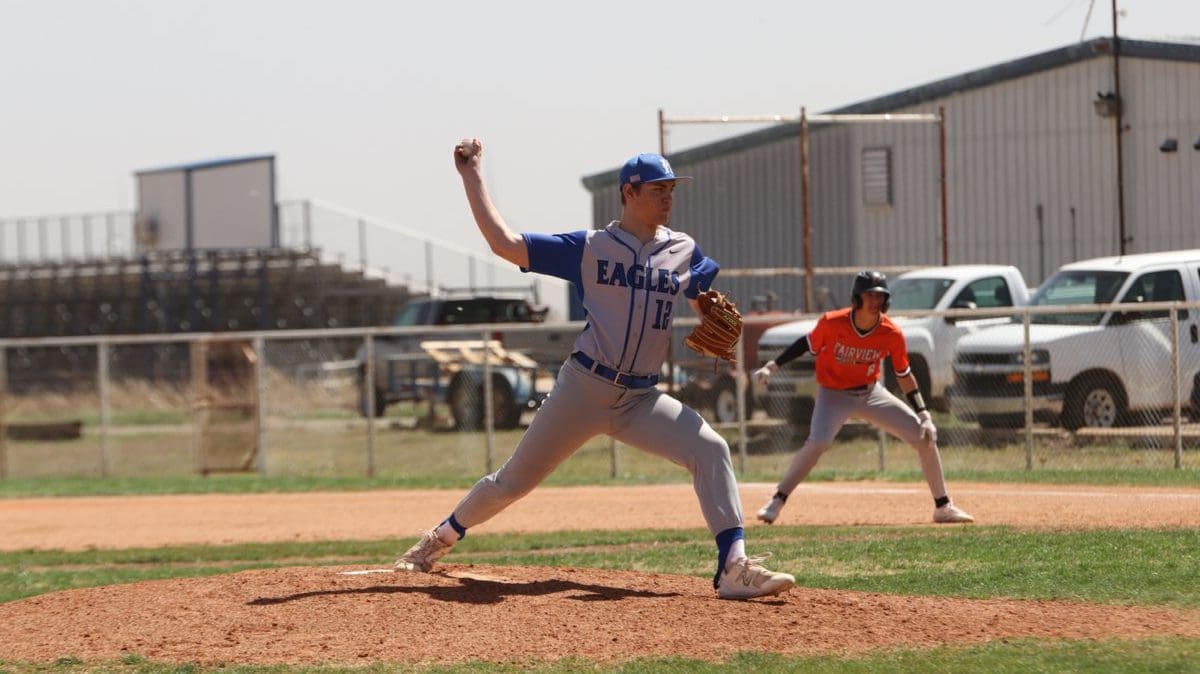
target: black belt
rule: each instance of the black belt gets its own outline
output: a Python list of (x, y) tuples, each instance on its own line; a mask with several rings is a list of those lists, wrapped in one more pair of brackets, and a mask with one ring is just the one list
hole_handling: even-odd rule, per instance
[(866, 384), (860, 386), (842, 389), (834, 389), (841, 392), (848, 393), (864, 393), (870, 391), (874, 384)]
[(658, 375), (639, 376), (617, 371), (595, 361), (580, 350), (572, 353), (573, 358), (587, 369), (601, 376), (619, 386), (632, 389), (650, 388), (656, 385), (659, 379)]

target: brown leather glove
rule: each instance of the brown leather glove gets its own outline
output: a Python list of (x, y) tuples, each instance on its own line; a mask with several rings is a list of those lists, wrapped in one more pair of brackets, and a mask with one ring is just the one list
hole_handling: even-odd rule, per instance
[(743, 324), (742, 317), (735, 304), (720, 292), (711, 289), (700, 294), (697, 298), (701, 316), (701, 322), (684, 340), (685, 345), (702, 355), (715, 357), (730, 361), (736, 361), (736, 354), (734, 348), (741, 336)]

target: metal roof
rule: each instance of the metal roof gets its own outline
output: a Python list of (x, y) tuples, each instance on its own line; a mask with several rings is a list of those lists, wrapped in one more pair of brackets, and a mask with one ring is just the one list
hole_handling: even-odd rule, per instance
[[(880, 114), (946, 97), (956, 93), (987, 86), (1091, 59), (1111, 55), (1111, 38), (1096, 38), (1091, 40), (1070, 45), (957, 75), (828, 111), (826, 114)], [(733, 153), (786, 138), (799, 135), (799, 123), (788, 122), (675, 153), (668, 153), (674, 163), (684, 164)], [(1143, 41), (1122, 38), (1119, 43), (1123, 57), (1200, 63), (1200, 44)], [(585, 188), (594, 191), (617, 183), (620, 169), (612, 169), (581, 178)]]
[(933, 266), (902, 273), (896, 278), (950, 278), (956, 280), (992, 273), (998, 274), (1008, 270), (1016, 270), (1016, 266), (993, 264), (967, 264), (963, 265)]
[(1107, 269), (1127, 271), (1136, 271), (1142, 268), (1156, 265), (1186, 263), (1190, 264), (1200, 260), (1200, 248), (1189, 250), (1168, 251), (1133, 254), (1122, 256), (1108, 256), (1079, 261), (1063, 265), (1062, 270), (1076, 270)]
[(201, 170), (243, 163), (274, 159), (274, 154), (264, 154), (239, 157), (220, 158), (177, 165), (135, 171), (135, 175), (143, 175), (157, 173)]

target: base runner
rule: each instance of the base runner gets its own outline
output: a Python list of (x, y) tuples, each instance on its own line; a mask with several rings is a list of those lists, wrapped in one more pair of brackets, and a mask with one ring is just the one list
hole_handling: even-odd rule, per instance
[[(807, 440), (793, 458), (770, 501), (758, 511), (757, 518), (769, 524), (776, 521), (789, 495), (808, 475), (849, 418), (861, 418), (902, 439), (918, 451), (922, 471), (934, 499), (933, 521), (939, 523), (973, 522), (974, 518), (956, 506), (947, 494), (937, 441), (937, 432), (910, 367), (903, 332), (885, 315), (891, 298), (885, 275), (876, 271), (863, 271), (856, 276), (852, 288), (852, 306), (823, 314), (812, 331), (798, 339), (779, 356), (752, 373), (756, 383), (761, 386), (783, 365), (806, 353), (815, 354), (818, 389)], [(890, 356), (901, 388), (911, 404), (911, 409), (879, 383), (882, 361)]]

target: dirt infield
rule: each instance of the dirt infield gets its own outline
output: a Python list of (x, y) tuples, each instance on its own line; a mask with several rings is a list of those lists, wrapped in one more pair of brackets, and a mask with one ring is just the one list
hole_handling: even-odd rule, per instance
[[(349, 568), (313, 567), (249, 571), (212, 577), (158, 581), (58, 592), (0, 604), (0, 658), (46, 662), (67, 654), (91, 660), (135, 653), (156, 661), (211, 663), (366, 664), (374, 662), (526, 662), (571, 656), (600, 661), (671, 655), (718, 660), (745, 649), (800, 654), (853, 652), (898, 646), (916, 647), (1022, 637), (1103, 639), (1175, 635), (1200, 638), (1200, 612), (1048, 601), (978, 600), (899, 596), (799, 588), (779, 598), (749, 602), (717, 601), (706, 579), (589, 569), (449, 565), (433, 574), (374, 573), (342, 575)], [(179, 544), (260, 541), (399, 538), (406, 544), (417, 530), (445, 517), (461, 491), (390, 492), (0, 500), (0, 547), (10, 550), (150, 547)], [(1034, 527), (1195, 527), (1200, 516), (1200, 489), (956, 484), (955, 498), (984, 523)], [(612, 488), (540, 488), (478, 532), (703, 527), (690, 485)], [(932, 508), (923, 486), (865, 482), (803, 484), (782, 517), (783, 524), (914, 525), (927, 523)], [(748, 512), (771, 493), (771, 485), (746, 484), (741, 491)]]
[(115, 659), (132, 652), (157, 661), (211, 663), (363, 664), (384, 661), (443, 663), (459, 661), (526, 662), (571, 656), (599, 661), (673, 655), (714, 660), (751, 650), (785, 653), (848, 653), (895, 646), (918, 647), (1019, 637), (1099, 639), (1176, 635), (1200, 637), (1200, 614), (1065, 602), (947, 599), (799, 589), (775, 599), (739, 602), (717, 600), (705, 579), (588, 569), (448, 565), (436, 574), (338, 575), (344, 568), (297, 568), (251, 571), (215, 577), (149, 582), (55, 593), (0, 606), (0, 623), (13, 627), (0, 649), (6, 658), (46, 662), (67, 653), (85, 659)]
[[(360, 492), (29, 499), (0, 499), (0, 550), (156, 547), (167, 545), (257, 542), (407, 538), (441, 520), (452, 510), (464, 490), (364, 491)], [(1200, 525), (1200, 489), (958, 483), (951, 485), (956, 501), (985, 524), (1062, 528), (1126, 528), (1193, 527)], [(556, 530), (704, 528), (704, 523), (690, 484), (621, 487), (540, 487), (491, 521), (472, 530), (479, 533), (552, 531)], [(846, 525), (918, 525), (930, 522), (932, 502), (924, 485), (867, 482), (829, 482), (801, 484), (781, 517), (779, 524)], [(773, 493), (774, 485), (750, 483), (741, 485), (743, 508), (750, 515)]]

